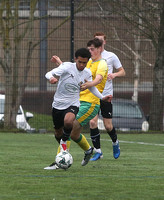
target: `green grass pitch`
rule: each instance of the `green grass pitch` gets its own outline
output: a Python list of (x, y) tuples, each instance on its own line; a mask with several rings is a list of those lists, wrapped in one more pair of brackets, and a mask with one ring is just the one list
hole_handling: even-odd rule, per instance
[[(71, 144), (71, 148), (70, 152), (74, 159), (73, 165), (67, 170), (53, 170), (51, 171), (43, 170), (44, 167), (52, 163), (54, 159), (58, 145), (55, 141), (53, 134), (42, 134), (0, 133), (0, 200), (164, 200), (164, 134), (117, 134), (120, 141), (121, 153), (120, 158), (116, 160), (113, 158), (112, 145), (109, 136), (106, 134), (101, 134), (101, 145), (104, 157), (104, 158), (95, 162), (89, 162), (87, 166), (81, 167), (81, 160), (83, 159), (84, 153), (73, 141)], [(89, 134), (85, 134), (90, 144)]]

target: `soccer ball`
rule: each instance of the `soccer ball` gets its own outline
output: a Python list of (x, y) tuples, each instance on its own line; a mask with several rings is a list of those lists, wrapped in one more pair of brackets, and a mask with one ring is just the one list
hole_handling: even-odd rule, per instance
[(55, 161), (58, 167), (62, 169), (67, 169), (71, 166), (73, 162), (73, 158), (71, 154), (67, 151), (62, 151), (58, 154), (57, 155)]

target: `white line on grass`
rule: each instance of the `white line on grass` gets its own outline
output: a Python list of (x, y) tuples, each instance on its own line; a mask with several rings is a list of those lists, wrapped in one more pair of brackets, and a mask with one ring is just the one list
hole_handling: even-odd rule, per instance
[[(132, 143), (137, 144), (145, 145), (158, 146), (164, 146), (164, 144), (148, 143), (142, 142), (128, 141), (119, 140), (120, 143), (125, 143), (134, 144)], [(99, 139), (102, 141), (110, 141), (112, 140), (106, 139)], [(86, 138), (89, 139), (91, 138)]]
[[(164, 146), (164, 144), (148, 143), (142, 142), (128, 141), (119, 140), (120, 143), (128, 143), (132, 144), (130, 143), (134, 144), (133, 143), (137, 144), (146, 145), (159, 146)], [(104, 139), (100, 139), (104, 141), (106, 140)], [(110, 139), (109, 141), (111, 141)]]
[[(145, 145), (158, 146), (162, 146), (163, 148), (164, 144), (148, 143), (142, 142), (131, 141), (127, 141), (119, 140), (120, 143), (125, 143), (134, 144), (132, 143), (137, 144)], [(108, 141), (108, 142), (112, 140), (106, 139), (99, 139), (102, 141)], [(89, 140), (92, 138), (87, 138), (85, 139)]]
[(141, 142), (127, 141), (119, 141), (122, 143), (134, 143), (143, 145), (147, 145), (158, 146), (164, 146), (164, 144), (160, 144), (150, 143)]

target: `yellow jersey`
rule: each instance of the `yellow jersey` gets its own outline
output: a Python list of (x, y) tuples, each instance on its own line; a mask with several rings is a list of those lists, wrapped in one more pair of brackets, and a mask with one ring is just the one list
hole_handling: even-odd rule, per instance
[[(97, 61), (93, 62), (92, 59), (90, 59), (87, 64), (86, 68), (89, 68), (91, 70), (92, 76), (92, 80), (94, 80), (96, 76), (97, 75), (99, 74), (103, 76), (103, 80), (99, 84), (95, 86), (99, 91), (101, 93), (102, 93), (105, 86), (106, 81), (107, 79), (108, 69), (106, 61), (103, 59), (101, 59)], [(80, 92), (80, 101), (85, 101), (91, 103), (98, 104), (99, 106), (100, 102), (100, 99), (94, 95), (87, 89), (85, 90)]]

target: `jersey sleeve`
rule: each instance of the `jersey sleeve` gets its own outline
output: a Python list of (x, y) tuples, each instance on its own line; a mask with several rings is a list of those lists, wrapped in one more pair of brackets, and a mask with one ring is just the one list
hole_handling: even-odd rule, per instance
[(104, 77), (108, 69), (107, 64), (105, 60), (101, 60), (101, 61), (98, 66), (97, 70), (96, 75), (100, 74), (101, 75)]
[(58, 65), (60, 66), (52, 70), (52, 74), (58, 76), (60, 76), (65, 72), (66, 68), (65, 70), (66, 66), (65, 68), (65, 63), (60, 64), (62, 65)]
[(115, 53), (113, 56), (113, 67), (116, 69), (120, 69), (118, 68), (122, 67), (122, 65), (119, 59)]
[(48, 79), (49, 79), (55, 76), (55, 75), (60, 77), (65, 71), (65, 65), (63, 62), (60, 66), (59, 64), (59, 67), (55, 68), (52, 70), (46, 73), (45, 77)]

